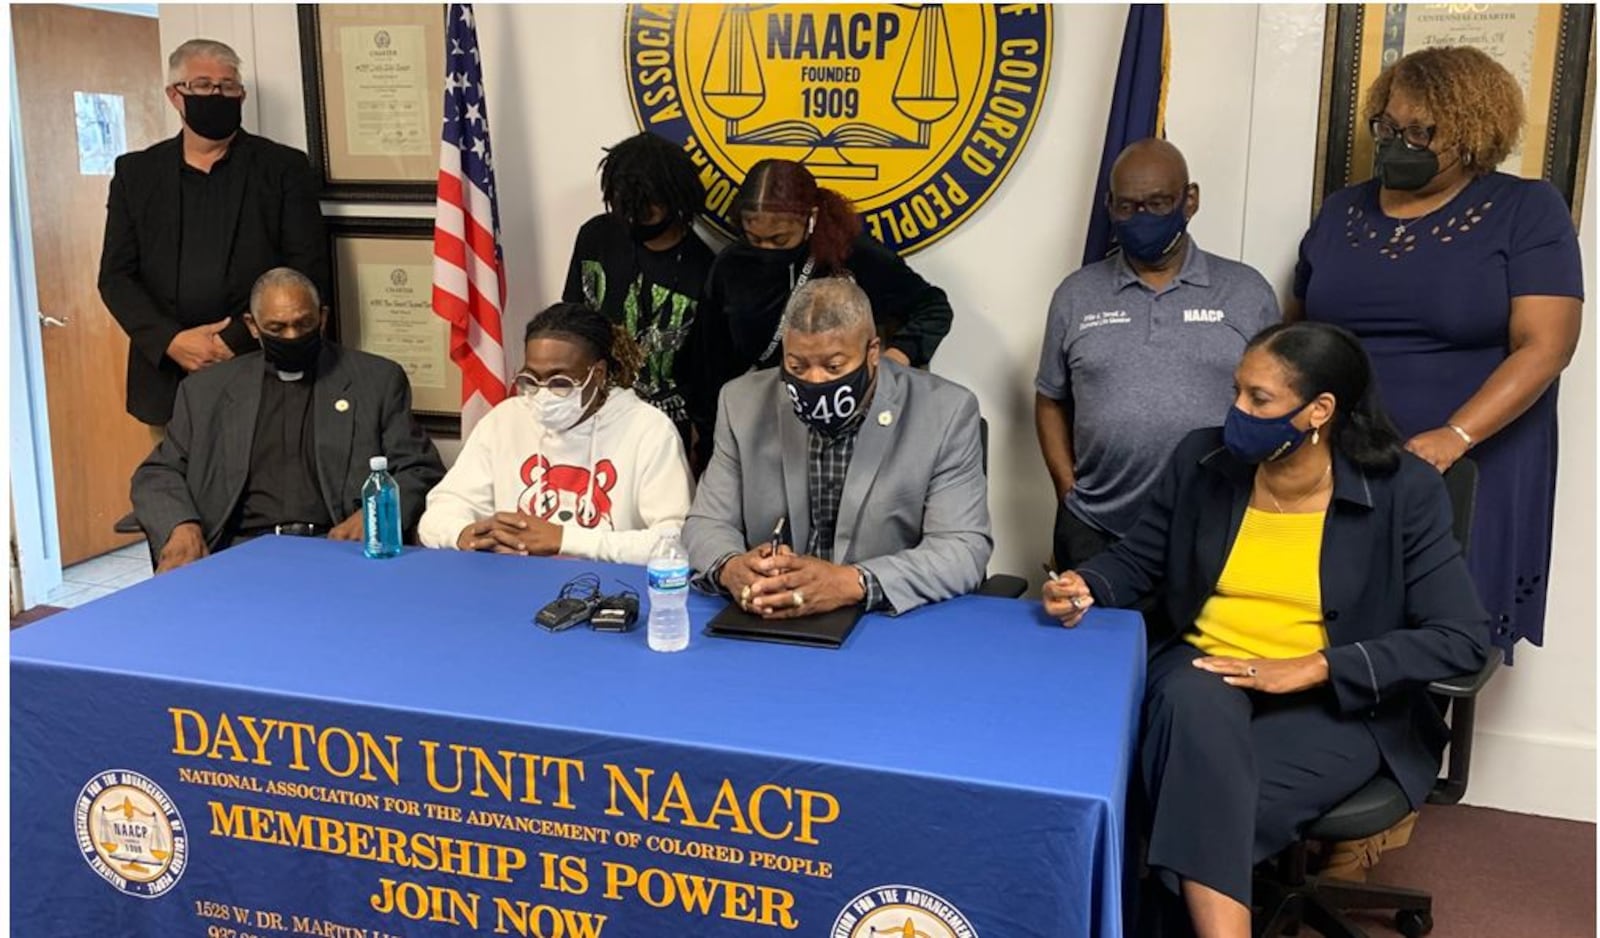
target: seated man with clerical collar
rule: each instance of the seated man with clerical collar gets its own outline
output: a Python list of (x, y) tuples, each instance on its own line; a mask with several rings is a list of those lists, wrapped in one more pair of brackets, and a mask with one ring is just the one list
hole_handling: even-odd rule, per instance
[[(683, 538), (700, 584), (731, 595), (746, 611), (773, 618), (819, 614), (855, 604), (895, 614), (975, 590), (982, 581), (992, 548), (977, 399), (964, 387), (883, 358), (868, 298), (851, 279), (834, 277), (809, 281), (794, 292), (782, 316), (782, 366), (744, 375), (722, 388), (713, 451), (685, 524)], [(769, 547), (781, 518), (794, 549)]]
[(391, 361), (322, 340), (324, 313), (316, 287), (306, 276), (287, 267), (263, 273), (251, 291), (246, 323), (263, 351), (239, 356), (195, 373), (180, 385), (167, 435), (133, 475), (132, 500), (137, 518), (150, 539), (158, 573), (198, 560), (208, 553), (265, 533), (361, 540), (363, 532), (360, 495), (373, 456), (385, 456), (400, 493), (402, 530), (412, 532), (423, 509), (426, 494), (445, 472), (438, 452), (412, 416), (410, 387), (403, 368)]

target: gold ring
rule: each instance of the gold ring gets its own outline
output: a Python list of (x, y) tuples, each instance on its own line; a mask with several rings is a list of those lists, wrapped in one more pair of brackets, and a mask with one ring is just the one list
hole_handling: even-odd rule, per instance
[(804, 601), (803, 593), (799, 590), (794, 590), (792, 594), (793, 604), (795, 608), (803, 607)]
[(751, 587), (747, 584), (742, 588), (740, 596), (742, 603), (748, 601), (751, 591)]

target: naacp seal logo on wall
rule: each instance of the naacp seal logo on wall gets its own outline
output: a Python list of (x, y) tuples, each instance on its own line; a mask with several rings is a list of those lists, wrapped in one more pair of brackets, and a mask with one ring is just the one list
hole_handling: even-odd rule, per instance
[(640, 127), (683, 145), (700, 170), (708, 191), (705, 215), (730, 234), (729, 207), (748, 169), (763, 158), (784, 158), (803, 162), (821, 183), (854, 200), (871, 235), (902, 254), (935, 242), (972, 215), (1001, 183), (1029, 138), (1046, 87), (1051, 59), (1052, 15), (1049, 4), (884, 5), (807, 4), (629, 5), (626, 58), (633, 107)]
[(174, 887), (187, 865), (187, 831), (174, 803), (162, 788), (143, 775), (128, 770), (112, 770), (97, 775), (84, 786), (75, 804), (74, 818), (77, 841), (83, 857), (94, 871), (119, 891), (143, 898), (156, 898)]
[(851, 901), (839, 915), (829, 933), (829, 938), (978, 938), (976, 931), (962, 913), (938, 895), (923, 889), (901, 885), (886, 885), (867, 890)]

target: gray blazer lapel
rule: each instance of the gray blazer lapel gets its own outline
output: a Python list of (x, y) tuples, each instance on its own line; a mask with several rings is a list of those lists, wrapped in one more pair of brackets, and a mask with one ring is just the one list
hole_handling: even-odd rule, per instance
[[(788, 530), (795, 553), (803, 553), (809, 540), (809, 525), (810, 521), (808, 483), (808, 430), (795, 416), (792, 403), (780, 379), (776, 384), (776, 422), (779, 427), (782, 456), (783, 481), (788, 509)], [(764, 539), (767, 532), (753, 532)]]
[(863, 422), (860, 426), (841, 495), (832, 558), (835, 563), (849, 563), (853, 538), (865, 500), (899, 430), (901, 406), (904, 400), (904, 385), (901, 377), (891, 365), (879, 364), (878, 384)]
[(332, 520), (336, 524), (341, 523), (351, 509), (345, 501), (343, 487), (348, 476), (358, 407), (377, 405), (358, 400), (350, 393), (351, 381), (349, 373), (340, 366), (340, 357), (335, 347), (325, 345), (318, 364), (318, 373), (313, 392), (313, 413), (318, 481)]

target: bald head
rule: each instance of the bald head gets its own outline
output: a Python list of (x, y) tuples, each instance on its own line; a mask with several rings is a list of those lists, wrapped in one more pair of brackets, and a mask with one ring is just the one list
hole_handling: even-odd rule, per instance
[(1137, 173), (1156, 172), (1175, 176), (1180, 185), (1188, 183), (1188, 167), (1180, 150), (1169, 142), (1158, 138), (1145, 138), (1128, 145), (1119, 155), (1112, 167), (1112, 183), (1114, 192), (1118, 173)]

